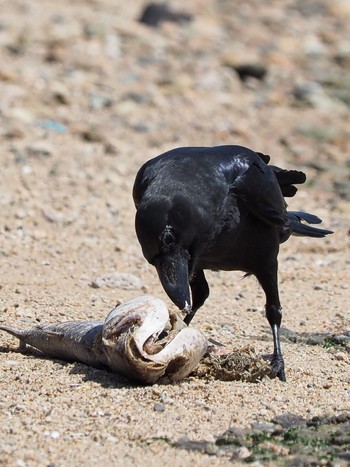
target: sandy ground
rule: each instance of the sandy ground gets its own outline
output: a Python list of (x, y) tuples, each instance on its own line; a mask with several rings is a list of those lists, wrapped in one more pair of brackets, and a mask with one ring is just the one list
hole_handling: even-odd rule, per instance
[[(284, 311), (283, 326), (298, 332), (343, 334), (350, 330), (349, 285), (349, 167), (350, 157), (349, 108), (350, 48), (349, 33), (350, 7), (347, 1), (300, 2), (296, 1), (242, 2), (203, 0), (174, 2), (174, 7), (193, 15), (192, 21), (179, 24), (167, 22), (155, 29), (137, 22), (145, 3), (105, 0), (43, 1), (1, 0), (0, 5), (0, 140), (1, 144), (0, 201), (0, 323), (25, 327), (43, 323), (104, 317), (116, 303), (149, 292), (168, 301), (151, 266), (144, 260), (133, 229), (134, 209), (130, 192), (136, 172), (144, 161), (172, 147), (190, 145), (242, 144), (271, 155), (275, 164), (305, 170), (309, 181), (289, 204), (292, 209), (303, 209), (323, 217), (324, 225), (336, 233), (323, 240), (293, 238), (280, 249), (280, 293)], [(338, 415), (350, 407), (349, 347), (335, 348), (283, 342), (288, 383), (267, 379), (259, 383), (208, 381), (192, 377), (178, 384), (138, 387), (119, 376), (77, 364), (66, 363), (18, 353), (16, 339), (0, 334), (0, 465), (18, 466), (133, 465), (231, 465), (230, 455), (177, 449), (173, 444), (185, 437), (193, 441), (212, 441), (230, 427), (267, 422), (280, 414), (294, 414), (307, 418), (324, 414)], [(261, 354), (271, 353), (272, 344), (264, 314), (264, 295), (254, 279), (242, 279), (242, 273), (208, 273), (211, 295), (192, 323), (207, 335), (233, 347), (251, 345)], [(140, 279), (140, 285), (132, 281), (115, 288), (91, 288), (91, 281), (110, 272), (129, 273)], [(246, 63), (265, 66), (265, 79), (249, 78), (243, 83), (233, 67)]]

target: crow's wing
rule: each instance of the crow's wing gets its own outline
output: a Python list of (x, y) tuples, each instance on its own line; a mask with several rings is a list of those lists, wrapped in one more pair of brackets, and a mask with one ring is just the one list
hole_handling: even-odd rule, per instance
[[(305, 183), (306, 179), (306, 175), (302, 171), (282, 169), (273, 165), (268, 166), (273, 170), (281, 189), (282, 193), (284, 197), (292, 197), (297, 193), (297, 189), (293, 184), (301, 184)], [(268, 165), (270, 161), (270, 156), (259, 152), (255, 153)]]
[(248, 210), (257, 217), (269, 224), (278, 225), (285, 225), (288, 221), (286, 209), (286, 204), (284, 199), (277, 179), (274, 173), (259, 157), (255, 158), (250, 157), (246, 159), (248, 164), (247, 169), (244, 173), (233, 180), (230, 189), (231, 193), (239, 199)]
[(256, 152), (257, 155), (267, 164), (269, 163), (271, 158), (270, 157), (270, 156), (260, 152)]
[(303, 184), (306, 180), (306, 176), (304, 172), (295, 170), (290, 170), (282, 169), (278, 167), (274, 166), (269, 166), (273, 171), (276, 177), (281, 189), (283, 196), (288, 197), (292, 197), (297, 193), (297, 189), (293, 184)]

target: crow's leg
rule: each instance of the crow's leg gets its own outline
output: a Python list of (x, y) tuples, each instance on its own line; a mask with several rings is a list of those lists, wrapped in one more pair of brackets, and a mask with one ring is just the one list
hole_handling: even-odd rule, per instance
[(209, 287), (204, 274), (203, 270), (199, 270), (194, 272), (191, 276), (190, 281), (190, 285), (192, 297), (192, 307), (190, 312), (185, 316), (184, 321), (187, 325), (191, 322), (197, 310), (202, 306), (209, 295)]
[(280, 328), (282, 316), (282, 312), (279, 298), (277, 272), (277, 258), (271, 266), (265, 269), (264, 273), (258, 275), (257, 277), (266, 295), (266, 316), (272, 330), (274, 347), (273, 355), (271, 363), (272, 373), (282, 381), (286, 381), (284, 366), (284, 362), (281, 349), (280, 340)]
[(284, 366), (284, 362), (281, 349), (280, 340), (280, 326), (282, 313), (281, 312), (281, 306), (277, 307), (273, 305), (266, 304), (266, 315), (271, 327), (273, 336), (274, 347), (273, 358), (272, 356), (271, 366), (273, 374), (277, 376), (281, 381), (286, 381)]

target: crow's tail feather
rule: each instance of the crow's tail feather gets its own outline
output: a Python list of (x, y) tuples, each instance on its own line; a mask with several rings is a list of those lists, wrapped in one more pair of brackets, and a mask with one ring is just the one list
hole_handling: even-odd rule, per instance
[(288, 216), (290, 223), (292, 227), (292, 235), (297, 236), (305, 236), (317, 238), (321, 238), (333, 233), (333, 231), (318, 228), (302, 223), (303, 220), (309, 224), (318, 224), (322, 222), (322, 220), (316, 216), (311, 214), (299, 211), (289, 211)]

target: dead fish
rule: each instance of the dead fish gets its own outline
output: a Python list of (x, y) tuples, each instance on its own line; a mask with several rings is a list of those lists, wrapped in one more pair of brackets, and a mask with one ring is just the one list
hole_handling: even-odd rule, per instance
[(110, 312), (104, 321), (91, 321), (69, 322), (53, 325), (37, 326), (31, 329), (19, 330), (0, 325), (0, 329), (5, 331), (20, 339), (21, 343), (27, 344), (41, 351), (48, 356), (68, 361), (79, 361), (98, 368), (108, 368), (129, 378), (143, 383), (152, 384), (165, 376), (171, 381), (179, 381), (187, 376), (198, 366), (199, 362), (206, 352), (208, 344), (205, 336), (197, 329), (188, 327), (176, 313), (169, 312), (163, 301), (151, 296), (141, 296), (119, 305)]

